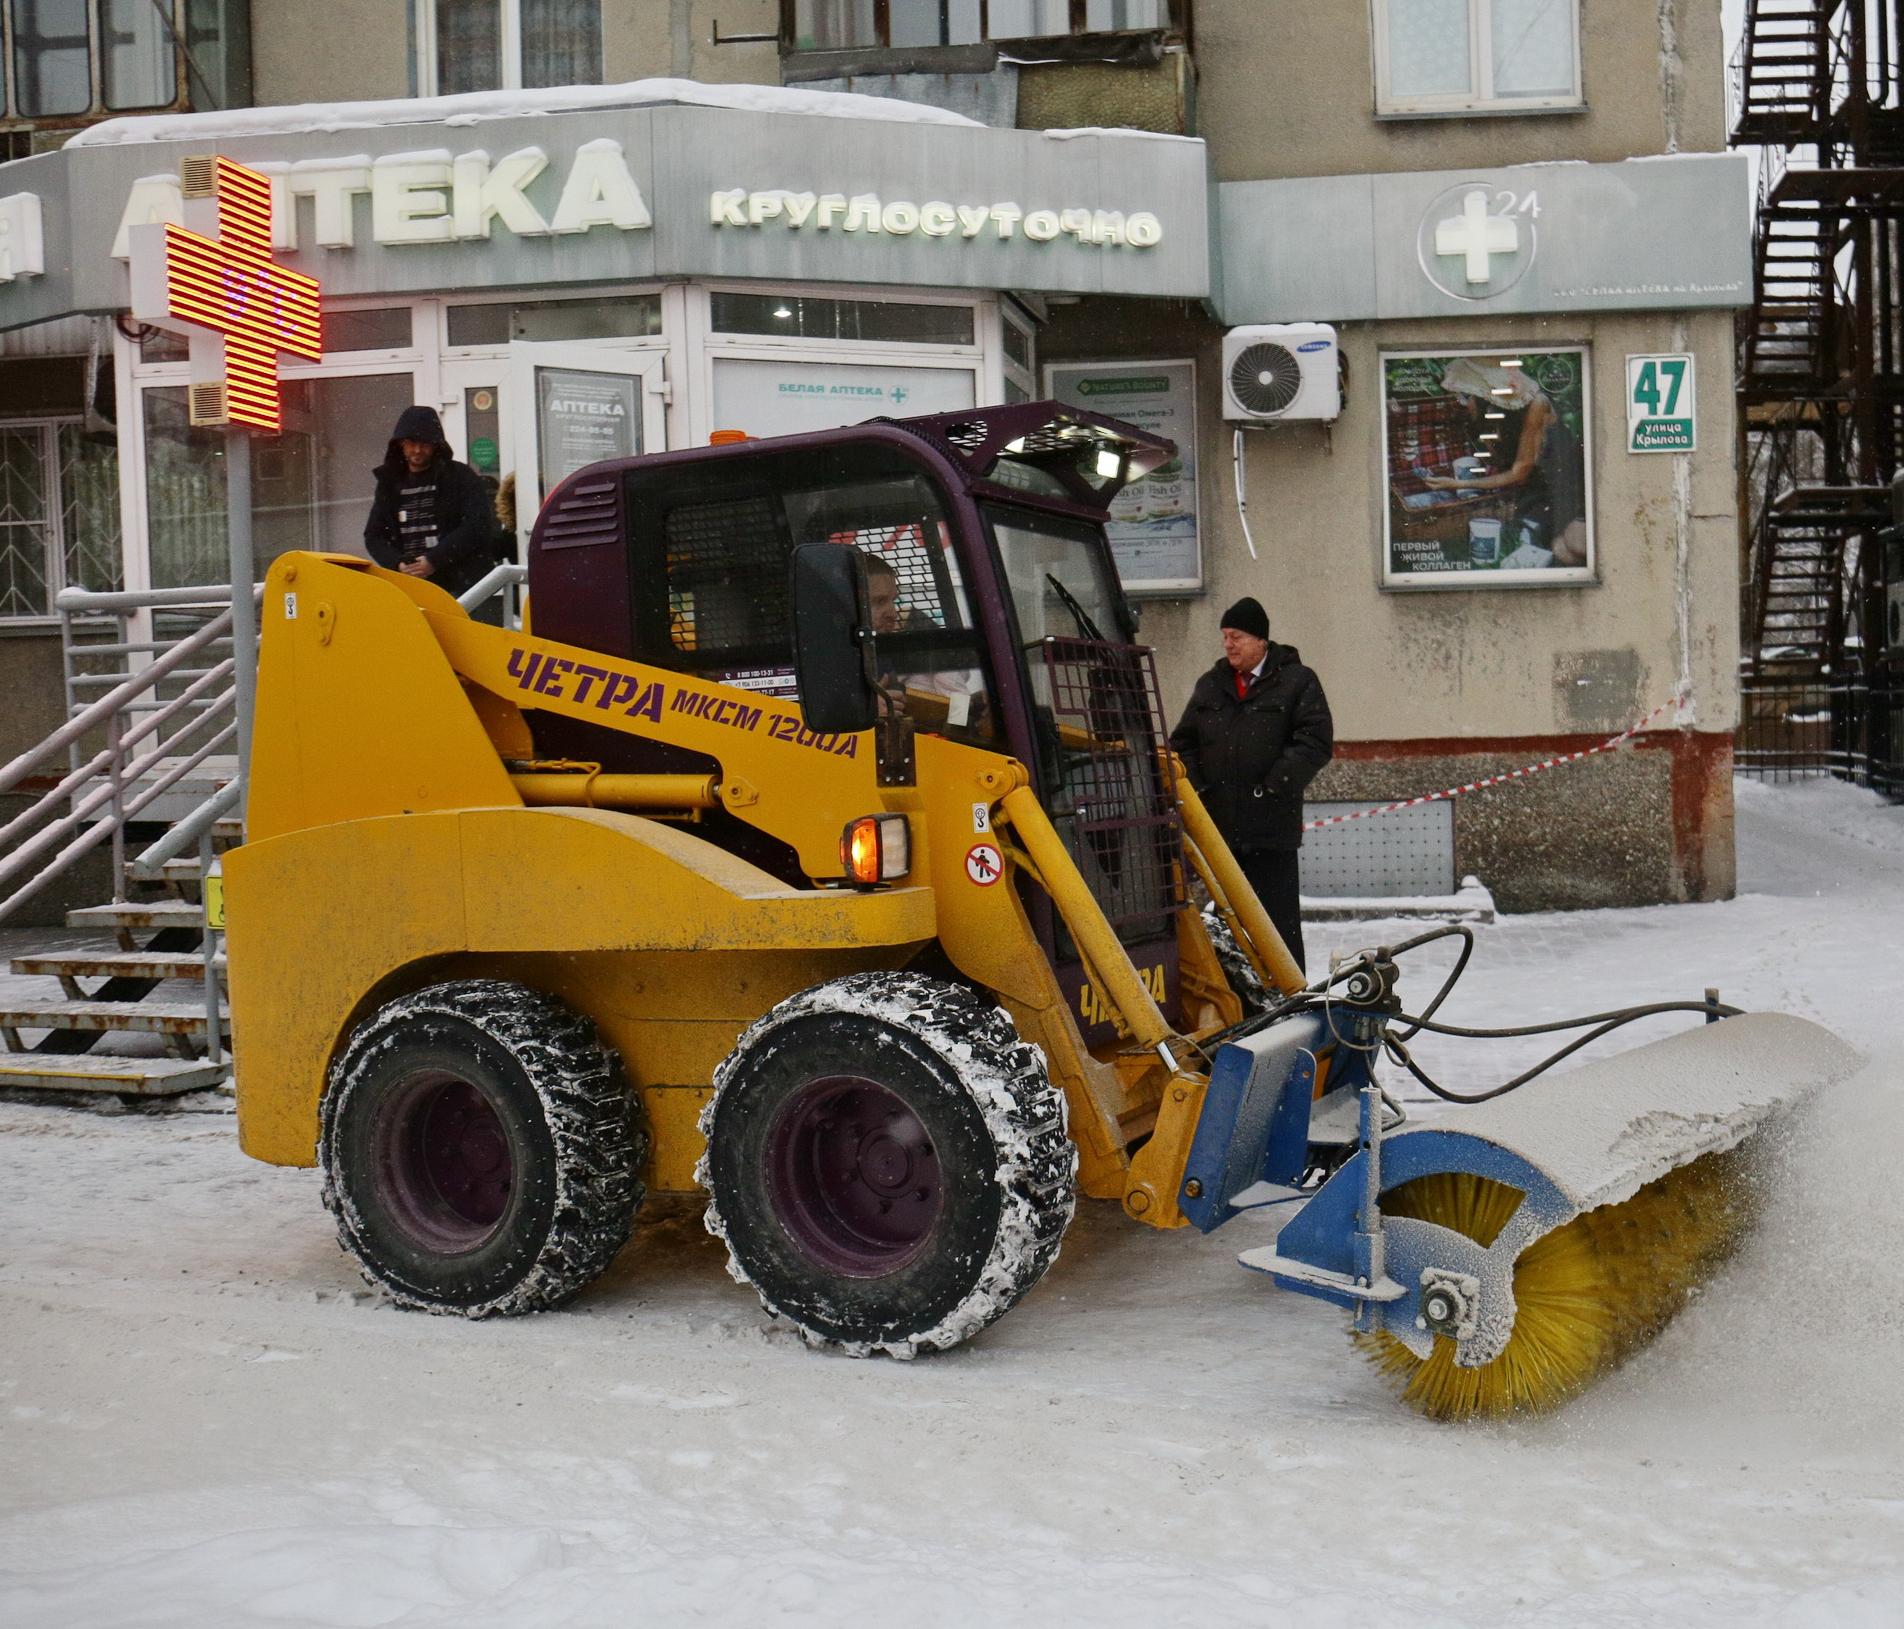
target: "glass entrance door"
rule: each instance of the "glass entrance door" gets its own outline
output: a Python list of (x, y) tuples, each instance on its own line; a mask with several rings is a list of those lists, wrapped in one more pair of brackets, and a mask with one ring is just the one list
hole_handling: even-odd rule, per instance
[[(497, 506), (500, 518), (514, 501), (517, 463), (515, 425), (508, 408), (512, 393), (508, 381), (508, 364), (502, 357), (443, 362), (441, 370), (444, 432), (457, 458), (469, 464), (495, 501), (501, 488), (507, 487), (507, 498)], [(527, 517), (519, 517), (517, 529), (523, 538), (533, 517), (533, 507)]]
[(595, 346), (517, 341), (511, 345), (508, 380), (517, 476), (517, 520), (519, 536), (525, 544), (537, 510), (560, 480), (600, 460), (662, 450), (664, 446), (664, 358), (660, 352), (609, 351)]

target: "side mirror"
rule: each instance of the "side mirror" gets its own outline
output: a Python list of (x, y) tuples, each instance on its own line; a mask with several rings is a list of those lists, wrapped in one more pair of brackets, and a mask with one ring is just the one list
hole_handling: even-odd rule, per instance
[(793, 615), (793, 660), (802, 716), (807, 728), (826, 733), (857, 733), (875, 726), (879, 697), (870, 666), (871, 614), (865, 559), (858, 548), (827, 542), (796, 546), (791, 558), (791, 600)]

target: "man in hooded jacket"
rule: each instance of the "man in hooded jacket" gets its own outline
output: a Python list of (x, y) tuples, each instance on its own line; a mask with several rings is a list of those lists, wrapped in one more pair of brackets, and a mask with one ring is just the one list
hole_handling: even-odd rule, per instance
[(488, 490), (471, 467), (454, 459), (437, 413), (425, 405), (406, 407), (394, 429), (384, 462), (375, 471), (375, 495), (365, 531), (366, 550), (377, 564), (431, 580), (455, 597), (480, 580), (497, 562), (498, 521)]
[(1304, 964), (1298, 866), (1304, 788), (1333, 755), (1333, 723), (1321, 683), (1290, 645), (1270, 643), (1268, 616), (1256, 598), (1246, 596), (1228, 609), (1220, 622), (1225, 655), (1199, 679), (1170, 742), (1293, 957)]

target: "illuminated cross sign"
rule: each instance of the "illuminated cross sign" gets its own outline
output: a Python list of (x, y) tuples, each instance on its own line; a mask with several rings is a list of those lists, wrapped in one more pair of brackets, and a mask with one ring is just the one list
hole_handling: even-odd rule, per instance
[(1464, 257), (1466, 281), (1470, 284), (1486, 284), (1491, 280), (1490, 261), (1495, 253), (1512, 254), (1519, 248), (1518, 224), (1511, 218), (1489, 214), (1487, 191), (1477, 188), (1465, 194), (1462, 214), (1440, 221), (1435, 228), (1435, 250), (1438, 256)]
[(271, 188), (266, 177), (221, 156), (193, 156), (181, 161), (181, 174), (186, 226), (158, 223), (133, 227), (129, 234), (133, 317), (182, 331), (188, 337), (191, 363), (190, 420), (194, 425), (232, 422), (275, 434), (282, 426), (278, 371), (278, 355), (286, 352), (315, 361), (322, 358), (318, 281), (275, 265), (271, 258)]

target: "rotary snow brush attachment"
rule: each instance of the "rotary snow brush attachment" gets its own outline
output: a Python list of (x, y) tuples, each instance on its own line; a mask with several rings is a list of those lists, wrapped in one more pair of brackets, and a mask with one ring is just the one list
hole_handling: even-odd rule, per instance
[[(1420, 1071), (1405, 1043), (1422, 1028), (1470, 1036), (1562, 1030), (1564, 1023), (1507, 1032), (1460, 1030), (1431, 1019), (1467, 956), (1420, 1019), (1399, 1013), (1391, 951), (1368, 952), (1317, 990), (1295, 998), (1219, 1051), (1179, 1203), (1204, 1231), (1258, 1206), (1301, 1205), (1270, 1245), (1242, 1252), (1241, 1265), (1270, 1274), (1281, 1286), (1348, 1307), (1355, 1340), (1420, 1413), (1446, 1421), (1538, 1411), (1566, 1401), (1660, 1330), (1749, 1227), (1770, 1165), (1756, 1139), (1812, 1090), (1850, 1075), (1859, 1055), (1821, 1027), (1783, 1014), (1739, 1014), (1716, 1001), (1658, 1003), (1572, 1022), (1590, 1030), (1547, 1064), (1624, 1022), (1665, 1011), (1705, 1013), (1706, 1025), (1555, 1076), (1541, 1066), (1493, 1091), (1459, 1099)], [(1411, 1124), (1376, 1085), (1371, 1062), (1383, 1049), (1453, 1107)]]

